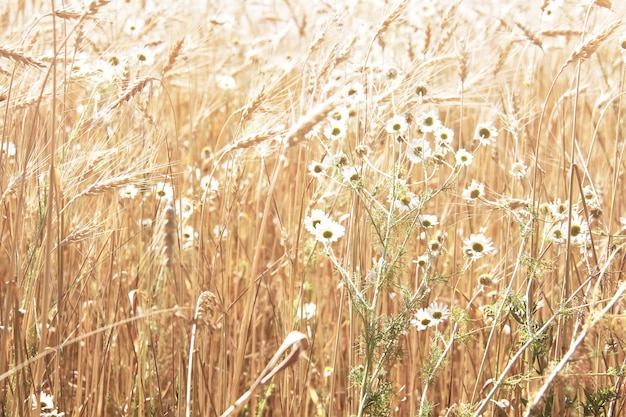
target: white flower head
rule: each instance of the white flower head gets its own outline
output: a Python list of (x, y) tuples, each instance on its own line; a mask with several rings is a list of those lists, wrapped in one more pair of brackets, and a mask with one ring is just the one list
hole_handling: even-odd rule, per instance
[(354, 82), (347, 85), (344, 90), (343, 95), (346, 100), (347, 100), (348, 104), (355, 106), (361, 103), (365, 102), (366, 97), (364, 87), (359, 83)]
[(431, 316), (430, 312), (425, 309), (421, 308), (414, 314), (414, 318), (410, 320), (410, 324), (414, 326), (418, 331), (426, 330), (428, 327), (432, 326), (433, 320), (432, 316)]
[(328, 118), (333, 122), (338, 122), (342, 123), (347, 124), (349, 120), (349, 111), (347, 107), (345, 106), (339, 106), (329, 113)]
[(310, 215), (305, 218), (304, 223), (306, 230), (315, 235), (317, 226), (323, 221), (328, 220), (329, 216), (323, 211), (318, 209), (313, 209)]
[(306, 321), (309, 321), (315, 317), (317, 309), (315, 304), (313, 303), (304, 303), (297, 311), (297, 315), (298, 319)]
[(574, 243), (580, 246), (585, 245), (588, 238), (589, 232), (589, 227), (588, 222), (583, 219), (580, 215), (573, 213), (570, 228), (570, 235)]
[(130, 18), (126, 20), (123, 28), (123, 32), (130, 36), (134, 37), (138, 37), (145, 25), (145, 23), (143, 19), (134, 18)]
[(474, 140), (479, 141), (481, 145), (489, 146), (496, 142), (495, 138), (499, 135), (497, 130), (492, 123), (487, 122), (485, 123), (479, 123), (476, 128), (474, 136)]
[(432, 112), (427, 112), (423, 114), (418, 118), (417, 123), (419, 127), (419, 130), (423, 133), (435, 132), (442, 126), (441, 122), (438, 117), (437, 113), (430, 111)]
[(330, 140), (339, 140), (344, 138), (347, 134), (347, 125), (345, 122), (332, 119), (329, 119), (329, 124), (324, 130), (324, 135)]
[(438, 219), (436, 215), (422, 214), (418, 216), (418, 220), (422, 227), (427, 228), (425, 229), (431, 228), (439, 224)]
[(356, 167), (352, 166), (345, 166), (342, 170), (342, 174), (343, 176), (345, 181), (349, 184), (358, 184), (362, 179), (361, 173), (360, 172)]
[(317, 241), (327, 244), (336, 242), (340, 237), (344, 236), (345, 232), (345, 228), (338, 223), (328, 218), (324, 219), (316, 225), (314, 234)]
[(462, 193), (462, 198), (468, 201), (473, 201), (479, 198), (484, 197), (485, 191), (484, 192), (485, 185), (475, 180), (472, 180), (470, 186), (465, 189)]
[[(560, 198), (559, 198), (554, 201), (548, 204), (549, 209), (549, 213), (553, 219), (557, 220), (561, 220), (566, 218), (569, 210), (568, 205), (570, 200), (566, 200), (562, 202)], [(576, 211), (576, 207), (575, 204), (572, 208), (572, 211)]]
[(408, 124), (405, 116), (401, 115), (396, 115), (387, 121), (386, 126), (386, 131), (391, 134), (395, 134), (400, 135), (406, 132), (408, 128)]
[(527, 167), (524, 162), (525, 161), (516, 161), (516, 162), (512, 164), (511, 169), (509, 172), (512, 176), (518, 179), (524, 178), (526, 175), (527, 171)]
[(427, 311), (430, 315), (432, 319), (432, 326), (435, 326), (444, 321), (449, 317), (450, 311), (446, 305), (440, 303), (434, 302), (427, 309)]
[(468, 258), (473, 262), (485, 256), (486, 255), (490, 255), (496, 253), (496, 250), (490, 238), (488, 238), (481, 233), (477, 234), (473, 234), (468, 238), (464, 239), (463, 251)]
[(1, 150), (3, 157), (13, 158), (16, 154), (16, 147), (14, 143), (12, 142), (3, 142), (0, 150)]
[(163, 201), (173, 201), (174, 195), (174, 190), (172, 184), (164, 182), (160, 182), (156, 184), (154, 190), (154, 194), (157, 199)]
[(440, 125), (438, 129), (434, 132), (436, 144), (443, 147), (448, 147), (452, 144), (454, 137), (454, 131), (451, 129), (442, 125)]
[(393, 194), (389, 194), (388, 201), (393, 204), (392, 209), (397, 209), (401, 213), (407, 212), (413, 210), (418, 207), (420, 201), (417, 195), (407, 189), (403, 189), (397, 191), (395, 198), (394, 198)]
[(323, 162), (319, 162), (314, 160), (310, 164), (308, 168), (309, 175), (310, 175), (315, 178), (319, 178), (324, 176), (328, 167)]
[(414, 163), (420, 163), (426, 161), (431, 157), (432, 153), (429, 142), (424, 138), (412, 140), (407, 147), (407, 157)]
[(550, 227), (546, 233), (545, 240), (551, 242), (559, 244), (565, 243), (567, 239), (567, 222), (560, 222), (555, 224)]
[(189, 198), (186, 197), (182, 197), (180, 202), (181, 210), (181, 216), (183, 220), (184, 221), (188, 220), (193, 214), (195, 210), (195, 205), (194, 201)]
[(139, 189), (133, 184), (127, 184), (119, 190), (119, 194), (122, 199), (134, 199), (139, 193)]
[(470, 166), (473, 160), (473, 154), (470, 152), (464, 149), (460, 149), (455, 153), (456, 164), (460, 166)]
[(230, 90), (234, 90), (237, 88), (237, 84), (235, 80), (231, 75), (225, 74), (220, 74), (216, 75), (216, 82), (219, 89), (226, 91)]
[(428, 255), (426, 254), (422, 255), (420, 255), (416, 260), (412, 261), (414, 263), (418, 265), (418, 267), (422, 268), (426, 268), (429, 264), (430, 260)]
[(134, 56), (137, 63), (144, 65), (152, 65), (155, 59), (155, 55), (154, 51), (147, 47), (137, 47), (134, 52)]
[(419, 82), (416, 86), (415, 91), (416, 94), (420, 103), (429, 96), (429, 87), (427, 83), (423, 82)]

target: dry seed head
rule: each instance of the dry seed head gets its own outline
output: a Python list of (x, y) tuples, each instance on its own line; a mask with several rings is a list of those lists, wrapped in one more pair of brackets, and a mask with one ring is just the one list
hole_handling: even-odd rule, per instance
[(184, 37), (182, 37), (173, 45), (168, 55), (168, 59), (162, 71), (161, 75), (162, 79), (173, 67), (177, 59), (181, 53), (184, 41)]
[(40, 68), (45, 68), (45, 64), (33, 58), (28, 57), (17, 51), (0, 47), (0, 57), (5, 57), (25, 65), (34, 66)]
[(175, 208), (171, 205), (167, 205), (163, 212), (163, 222), (162, 226), (163, 238), (163, 244), (161, 253), (164, 257), (164, 265), (168, 267), (172, 266), (174, 255), (174, 251), (177, 234), (177, 221)]
[(515, 25), (522, 31), (527, 39), (533, 44), (537, 46), (541, 49), (543, 50), (543, 46), (541, 40), (537, 37), (533, 31), (522, 23), (518, 21), (515, 21)]
[(374, 39), (378, 38), (390, 27), (391, 23), (395, 21), (402, 13), (408, 4), (410, 0), (402, 0), (392, 11), (381, 24), (376, 32)]
[(621, 21), (617, 21), (610, 25), (606, 26), (604, 30), (601, 31), (594, 36), (589, 38), (586, 42), (575, 49), (565, 63), (562, 68), (564, 68), (570, 64), (581, 59), (588, 59), (608, 37), (621, 25)]
[(217, 297), (212, 292), (208, 291), (203, 291), (200, 295), (197, 300), (196, 308), (195, 313), (195, 319), (197, 323), (210, 324), (212, 320), (217, 309), (218, 303)]
[(469, 53), (467, 49), (465, 40), (461, 38), (460, 43), (460, 48), (458, 58), (458, 74), (462, 83), (464, 83), (467, 78), (468, 74), (468, 69)]

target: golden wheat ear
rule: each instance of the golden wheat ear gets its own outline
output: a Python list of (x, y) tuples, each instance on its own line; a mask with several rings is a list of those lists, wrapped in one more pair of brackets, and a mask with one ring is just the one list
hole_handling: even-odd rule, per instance
[[(250, 399), (258, 387), (267, 383), (275, 375), (292, 365), (299, 357), (302, 353), (308, 349), (309, 345), (308, 337), (304, 334), (296, 331), (289, 333), (267, 365), (248, 390), (240, 397), (223, 413), (221, 417), (227, 417), (235, 413), (243, 407)], [(291, 350), (281, 362), (279, 360), (290, 348)]]

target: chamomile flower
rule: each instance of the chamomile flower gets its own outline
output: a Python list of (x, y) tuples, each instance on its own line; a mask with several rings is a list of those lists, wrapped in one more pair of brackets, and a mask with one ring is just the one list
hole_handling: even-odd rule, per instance
[(119, 194), (122, 199), (134, 199), (139, 193), (139, 189), (133, 184), (127, 184), (119, 190)]
[(491, 273), (483, 273), (479, 275), (478, 279), (478, 283), (483, 287), (491, 287), (496, 285), (497, 281)]
[(134, 52), (134, 56), (137, 62), (138, 63), (144, 65), (150, 65), (154, 63), (155, 57), (154, 52), (150, 49), (146, 47), (137, 47)]
[(198, 238), (198, 234), (191, 225), (185, 225), (182, 229), (181, 233), (183, 250), (187, 250), (193, 248), (195, 243)]
[(516, 161), (516, 162), (512, 164), (511, 169), (509, 172), (514, 178), (520, 179), (525, 177), (527, 172), (527, 167), (523, 161)]
[(233, 90), (237, 89), (237, 84), (235, 80), (231, 75), (227, 74), (220, 74), (216, 75), (216, 83), (219, 89), (226, 91)]
[(137, 37), (145, 26), (145, 22), (141, 19), (129, 18), (125, 23), (123, 28), (123, 32), (130, 36)]
[(219, 189), (219, 182), (213, 177), (209, 175), (208, 175), (201, 177), (200, 183), (201, 189), (205, 192), (211, 194), (216, 194)]
[(407, 212), (415, 209), (419, 204), (419, 199), (416, 194), (410, 191), (406, 190), (402, 190), (397, 193), (395, 200), (391, 194), (388, 198), (388, 201), (393, 204), (392, 209), (397, 209), (401, 213)]
[(316, 228), (322, 221), (329, 220), (329, 216), (323, 211), (318, 209), (313, 209), (310, 215), (306, 217), (304, 221), (305, 229), (314, 235), (316, 232)]
[(0, 150), (4, 158), (5, 157), (11, 158), (15, 157), (16, 153), (16, 147), (14, 143), (10, 142), (3, 142), (1, 147)]
[(338, 107), (334, 110), (330, 112), (328, 116), (329, 120), (342, 123), (347, 124), (349, 117), (349, 111), (347, 107), (345, 106), (342, 106)]
[(387, 121), (386, 126), (386, 131), (389, 133), (398, 135), (402, 134), (407, 131), (408, 127), (407, 121), (405, 117), (401, 115), (396, 115)]
[(416, 85), (415, 92), (416, 94), (420, 103), (429, 96), (429, 89), (428, 85), (424, 82), (420, 82)]
[(53, 395), (47, 394), (42, 391), (39, 397), (39, 404), (37, 404), (37, 398), (35, 394), (31, 394), (31, 409), (36, 410), (39, 406), (41, 410), (41, 416), (50, 417), (54, 416), (61, 417), (66, 414), (63, 412), (59, 412), (57, 408), (54, 406)]
[(322, 162), (320, 162), (313, 160), (310, 164), (308, 168), (309, 175), (310, 175), (315, 178), (319, 178), (324, 176), (326, 174), (327, 166)]
[(317, 309), (316, 310), (316, 305), (313, 303), (304, 303), (301, 308), (298, 308), (297, 312), (297, 316), (299, 320), (309, 321), (315, 317)]
[(426, 329), (433, 324), (433, 319), (430, 313), (426, 309), (421, 308), (414, 314), (414, 318), (410, 320), (410, 324), (414, 326), (418, 332)]
[(173, 201), (174, 191), (173, 187), (171, 183), (160, 182), (156, 184), (154, 190), (154, 194), (157, 199), (163, 201)]
[(338, 140), (342, 139), (346, 136), (347, 132), (347, 125), (343, 122), (330, 119), (328, 126), (324, 130), (324, 135), (330, 140)]
[(339, 169), (343, 169), (349, 162), (348, 158), (346, 154), (342, 152), (340, 152), (331, 156), (330, 161), (330, 165), (335, 167)]
[(424, 254), (426, 255), (420, 255), (416, 260), (412, 261), (414, 263), (418, 265), (418, 267), (422, 268), (426, 268), (427, 267), (429, 263), (429, 259), (428, 255)]
[(354, 106), (364, 102), (366, 97), (365, 92), (363, 86), (359, 83), (354, 82), (347, 85), (344, 90), (343, 95), (349, 104)]
[(361, 144), (356, 146), (354, 151), (357, 157), (362, 158), (366, 158), (371, 152), (371, 150), (369, 146), (364, 144)]
[(583, 220), (581, 216), (577, 214), (572, 214), (572, 220), (570, 226), (570, 235), (574, 241), (585, 239), (585, 235), (588, 233), (589, 229), (587, 221)]
[(470, 166), (473, 160), (473, 154), (468, 151), (465, 149), (460, 149), (456, 152), (455, 156), (456, 164), (460, 166)]
[(587, 204), (597, 204), (598, 202), (597, 195), (595, 191), (591, 185), (585, 185), (582, 190), (582, 194)]
[[(563, 201), (563, 203), (559, 197), (557, 200), (548, 204), (549, 213), (553, 219), (557, 220), (561, 220), (567, 217), (569, 200)], [(573, 211), (576, 211), (576, 207), (575, 204), (572, 208)]]
[(442, 126), (437, 114), (434, 112), (428, 112), (423, 114), (419, 117), (417, 122), (419, 129), (422, 133), (434, 132)]
[(449, 318), (450, 311), (446, 305), (440, 303), (434, 302), (426, 310), (430, 315), (432, 319), (432, 323), (431, 326), (435, 326)]
[(486, 255), (490, 255), (496, 253), (496, 250), (490, 238), (488, 238), (481, 233), (477, 234), (473, 234), (468, 238), (464, 239), (463, 244), (464, 242), (463, 251), (465, 254), (472, 262), (478, 260)]
[(342, 174), (345, 181), (350, 184), (357, 184), (361, 181), (362, 177), (360, 172), (356, 167), (352, 166), (345, 166), (342, 170)]
[(435, 141), (438, 146), (444, 147), (448, 147), (452, 144), (454, 137), (454, 131), (451, 129), (442, 125), (440, 125), (438, 129), (434, 131)]
[(195, 206), (194, 201), (186, 197), (182, 197), (180, 203), (182, 220), (185, 221), (189, 219), (191, 217), (195, 210)]
[(476, 128), (474, 136), (474, 140), (478, 140), (481, 145), (488, 146), (495, 143), (495, 139), (498, 135), (498, 131), (493, 125), (492, 123), (479, 123)]
[(431, 257), (436, 257), (440, 256), (443, 251), (445, 254), (445, 249), (443, 245), (444, 242), (443, 242), (438, 239), (430, 239), (428, 242), (428, 252)]
[(462, 193), (462, 198), (468, 201), (473, 201), (484, 196), (485, 193), (484, 189), (485, 185), (475, 180), (472, 180), (470, 186), (465, 189)]
[(422, 214), (418, 216), (418, 220), (422, 227), (426, 228), (431, 228), (439, 224), (438, 219), (436, 215)]
[(345, 234), (345, 228), (338, 223), (328, 218), (324, 218), (315, 228), (315, 236), (317, 241), (327, 244), (336, 242), (337, 240)]
[(407, 156), (411, 162), (415, 163), (419, 163), (423, 162), (427, 160), (431, 157), (432, 152), (428, 140), (422, 138), (413, 140), (408, 144), (407, 149)]
[(559, 244), (565, 243), (567, 238), (567, 224), (562, 222), (558, 222), (560, 223), (553, 224), (546, 233), (545, 240), (551, 242)]

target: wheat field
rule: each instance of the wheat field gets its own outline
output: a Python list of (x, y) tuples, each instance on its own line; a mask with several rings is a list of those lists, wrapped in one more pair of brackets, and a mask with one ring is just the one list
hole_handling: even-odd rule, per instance
[(0, 4), (0, 147), (0, 416), (619, 416), (626, 412), (626, 276), (625, 121), (626, 5), (620, 0), (366, 0), (310, 1), (288, 0), (125, 0), (61, 1), (17, 0)]

